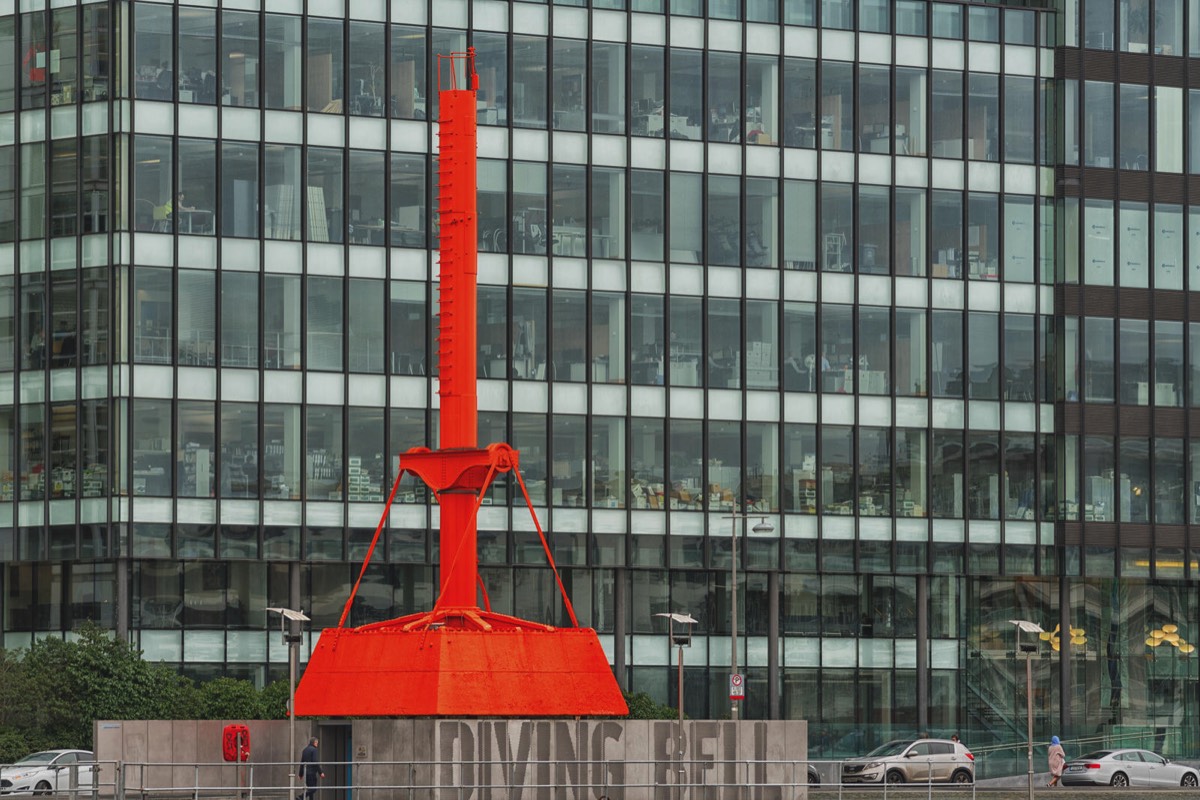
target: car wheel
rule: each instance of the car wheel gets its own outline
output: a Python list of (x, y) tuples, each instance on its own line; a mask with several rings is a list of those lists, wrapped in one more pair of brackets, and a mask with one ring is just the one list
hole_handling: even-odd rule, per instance
[(1126, 774), (1121, 772), (1116, 772), (1110, 780), (1110, 785), (1114, 787), (1129, 787), (1129, 780)]
[(958, 784), (968, 784), (972, 782), (972, 776), (967, 770), (956, 770), (951, 777), (951, 782)]
[(821, 785), (821, 778), (818, 772), (810, 769), (807, 774), (808, 785)]
[(51, 794), (51, 786), (48, 782), (43, 780), (37, 783), (34, 789), (34, 794), (43, 795)]
[(1200, 784), (1200, 780), (1195, 773), (1185, 773), (1182, 777), (1180, 786), (1187, 788), (1195, 788)]
[(904, 774), (898, 770), (891, 770), (886, 775), (886, 782), (889, 784), (902, 784), (906, 782)]

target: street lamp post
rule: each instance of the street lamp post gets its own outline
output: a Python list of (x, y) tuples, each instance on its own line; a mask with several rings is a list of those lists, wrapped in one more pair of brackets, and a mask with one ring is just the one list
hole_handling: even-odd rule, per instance
[(1022, 631), (1029, 633), (1042, 633), (1043, 629), (1038, 623), (1026, 620), (1010, 620), (1016, 627), (1017, 653), (1025, 653), (1026, 671), (1027, 727), (1028, 794), (1029, 800), (1033, 800), (1034, 791), (1032, 697), (1031, 656), (1037, 649), (1037, 643), (1023, 645), (1020, 641), (1020, 635)]
[(732, 512), (721, 519), (731, 519), (731, 600), (730, 604), (731, 614), (731, 673), (730, 682), (731, 708), (730, 712), (732, 721), (738, 720), (738, 702), (732, 697), (735, 684), (744, 692), (744, 684), (738, 672), (738, 631), (737, 540), (737, 530), (738, 520), (745, 520), (752, 517), (757, 517), (761, 520), (751, 529), (757, 533), (772, 533), (775, 527), (761, 515)]
[[(296, 623), (310, 621), (302, 611), (279, 607), (268, 607), (266, 611), (280, 614), (282, 641), (288, 647), (289, 667), (289, 704), (288, 708), (289, 726), (289, 745), (288, 762), (292, 763), (296, 753), (295, 742), (295, 694), (298, 666), (298, 650), (303, 638), (301, 632), (291, 633), (287, 630), (289, 621)], [(295, 770), (289, 767), (289, 797), (295, 797)]]
[(655, 614), (655, 616), (669, 618), (669, 634), (671, 643), (677, 646), (678, 653), (677, 662), (677, 691), (678, 721), (676, 745), (676, 752), (678, 764), (678, 773), (677, 784), (681, 795), (682, 790), (683, 760), (683, 719), (684, 715), (683, 666), (683, 647), (691, 647), (691, 636), (692, 626), (698, 622), (689, 615), (682, 613), (665, 612)]

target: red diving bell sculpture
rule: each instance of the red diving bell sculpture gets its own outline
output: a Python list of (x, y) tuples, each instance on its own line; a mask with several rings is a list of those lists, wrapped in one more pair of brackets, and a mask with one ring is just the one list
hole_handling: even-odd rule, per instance
[[(438, 58), (439, 88), (443, 86), (443, 66), (450, 88), (440, 90), (439, 171), (440, 207), (440, 449), (413, 448), (400, 456), (398, 473), (370, 550), (337, 627), (323, 630), (296, 692), (294, 713), (304, 716), (577, 716), (626, 715), (628, 710), (594, 629), (579, 627), (521, 477), (518, 451), (501, 442), (479, 448), (477, 438), (476, 333), (477, 235), (476, 204), (476, 76), (473, 50)], [(427, 484), (440, 505), (440, 590), (433, 611), (353, 628), (343, 626), (404, 473), (412, 473)], [(491, 612), (478, 572), (476, 514), (494, 477), (511, 471), (523, 493), (573, 627), (561, 628)]]

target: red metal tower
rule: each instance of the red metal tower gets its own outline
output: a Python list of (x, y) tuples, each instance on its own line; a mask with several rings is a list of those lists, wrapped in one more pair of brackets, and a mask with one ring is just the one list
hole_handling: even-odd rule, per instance
[[(479, 449), (477, 437), (476, 341), (477, 230), (476, 209), (476, 76), (473, 50), (438, 57), (440, 233), (440, 449), (414, 448), (400, 456), (400, 469), (364, 565), (336, 628), (325, 629), (311, 657), (295, 695), (295, 713), (304, 716), (573, 716), (626, 715), (628, 710), (594, 630), (579, 626), (520, 475), (518, 451), (501, 442)], [(414, 473), (432, 489), (440, 507), (440, 591), (433, 610), (356, 628), (343, 627), (403, 474)], [(512, 472), (526, 500), (573, 627), (561, 628), (491, 612), (478, 572), (476, 514), (495, 475)], [(442, 65), (447, 66), (449, 88), (443, 89)]]

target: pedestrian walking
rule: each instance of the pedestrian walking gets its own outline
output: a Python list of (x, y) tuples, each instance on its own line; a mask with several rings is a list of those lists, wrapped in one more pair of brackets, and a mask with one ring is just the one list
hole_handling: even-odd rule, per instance
[(1055, 735), (1051, 737), (1051, 742), (1048, 752), (1048, 760), (1051, 779), (1047, 785), (1049, 787), (1053, 787), (1057, 786), (1063, 773), (1066, 761), (1066, 757), (1058, 736)]
[(318, 790), (319, 780), (326, 777), (318, 761), (318, 750), (319, 740), (314, 736), (303, 750), (299, 767), (299, 777), (303, 778), (305, 785), (304, 790), (297, 796), (296, 800), (313, 800)]

